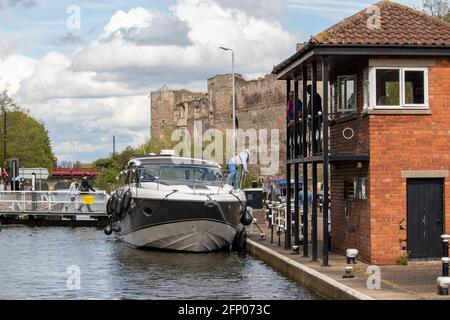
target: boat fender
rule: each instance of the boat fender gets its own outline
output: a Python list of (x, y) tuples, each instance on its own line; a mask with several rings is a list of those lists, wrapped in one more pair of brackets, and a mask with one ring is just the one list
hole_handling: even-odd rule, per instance
[(128, 190), (124, 193), (122, 201), (122, 207), (123, 211), (127, 211), (130, 207), (132, 198), (132, 195), (130, 190)]
[(107, 225), (104, 229), (104, 233), (108, 236), (112, 234), (113, 230), (111, 226), (112, 225)]
[(122, 212), (123, 200), (120, 196), (117, 196), (116, 199), (115, 208), (115, 212), (117, 216), (120, 216)]
[(114, 193), (111, 198), (112, 198), (111, 205), (111, 207), (113, 215), (116, 215), (117, 214), (116, 210), (117, 206), (117, 195), (118, 194)]
[(110, 216), (113, 214), (112, 204), (113, 202), (113, 197), (109, 197), (107, 202), (106, 209), (107, 214)]
[(254, 210), (250, 207), (247, 207), (242, 214), (240, 221), (244, 226), (248, 226), (253, 222), (253, 218), (251, 212)]
[(239, 225), (234, 239), (232, 245), (232, 250), (240, 252), (246, 249), (247, 237), (247, 232), (244, 226), (240, 225)]

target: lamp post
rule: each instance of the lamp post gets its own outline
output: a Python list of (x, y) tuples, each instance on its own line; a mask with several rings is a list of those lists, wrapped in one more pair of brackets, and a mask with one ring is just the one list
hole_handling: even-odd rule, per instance
[(235, 79), (234, 62), (235, 58), (234, 54), (234, 50), (230, 48), (220, 47), (219, 48), (226, 51), (231, 51), (232, 55), (232, 103), (233, 131), (233, 154), (236, 148), (236, 117), (235, 102), (236, 104), (235, 97)]
[(6, 93), (3, 93), (2, 107), (3, 109), (3, 121), (4, 135), (3, 139), (4, 155), (3, 167), (6, 168), (7, 158), (6, 151), (7, 133), (6, 107)]

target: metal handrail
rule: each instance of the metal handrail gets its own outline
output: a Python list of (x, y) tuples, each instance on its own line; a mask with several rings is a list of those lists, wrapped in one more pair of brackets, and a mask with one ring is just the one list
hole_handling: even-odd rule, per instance
[[(92, 193), (64, 191), (31, 191), (0, 191), (0, 213), (6, 214), (11, 213), (29, 213), (27, 212), (40, 214), (45, 213), (50, 213), (65, 212), (70, 213), (69, 209), (75, 211), (81, 207), (83, 196), (94, 196), (94, 203), (88, 207), (92, 209), (94, 213), (106, 213), (106, 205), (109, 195), (105, 192), (96, 192)], [(75, 197), (74, 201), (70, 200)]]

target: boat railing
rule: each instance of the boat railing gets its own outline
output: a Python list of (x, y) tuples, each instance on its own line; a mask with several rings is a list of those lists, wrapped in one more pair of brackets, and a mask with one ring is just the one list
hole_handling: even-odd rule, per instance
[[(106, 203), (109, 196), (106, 192), (100, 191), (89, 193), (72, 192), (67, 190), (59, 190), (57, 191), (0, 191), (0, 214), (58, 214), (56, 213), (69, 215), (76, 214), (80, 214), (79, 208), (87, 212), (90, 209), (89, 213), (101, 215), (106, 214)], [(88, 205), (90, 206), (84, 209)]]

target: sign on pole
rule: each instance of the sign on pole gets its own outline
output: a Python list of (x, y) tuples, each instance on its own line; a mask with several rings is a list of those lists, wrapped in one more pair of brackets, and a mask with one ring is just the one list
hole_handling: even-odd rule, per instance
[(35, 174), (35, 178), (41, 180), (47, 180), (49, 176), (49, 172), (47, 168), (19, 168), (19, 176), (20, 176), (25, 179), (33, 179), (33, 174)]

